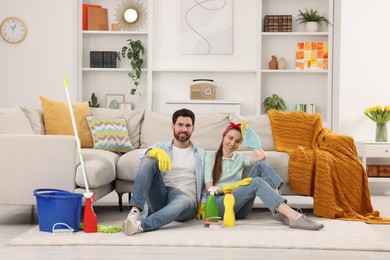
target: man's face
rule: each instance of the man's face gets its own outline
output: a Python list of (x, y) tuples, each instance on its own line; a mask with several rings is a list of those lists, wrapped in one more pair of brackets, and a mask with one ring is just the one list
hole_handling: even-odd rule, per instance
[(179, 116), (175, 124), (172, 124), (173, 133), (176, 140), (180, 142), (186, 142), (190, 139), (192, 134), (194, 130), (194, 125), (193, 127), (192, 121), (190, 117), (185, 117)]

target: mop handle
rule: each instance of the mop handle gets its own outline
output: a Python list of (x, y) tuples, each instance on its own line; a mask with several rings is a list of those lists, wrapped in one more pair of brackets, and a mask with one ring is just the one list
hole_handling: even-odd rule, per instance
[(86, 194), (83, 195), (88, 198), (92, 197), (93, 193), (90, 193), (84, 163), (81, 148), (80, 142), (76, 125), (74, 115), (72, 104), (70, 98), (68, 87), (68, 81), (66, 77), (64, 77), (63, 80), (64, 85), (67, 97), (68, 104), (70, 112), (71, 119), (74, 133), (75, 136), (77, 149), (81, 165), (82, 172), (86, 190)]

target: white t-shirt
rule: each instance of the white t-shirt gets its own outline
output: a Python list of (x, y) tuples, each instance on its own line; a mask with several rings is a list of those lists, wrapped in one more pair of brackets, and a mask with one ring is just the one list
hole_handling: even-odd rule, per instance
[(170, 171), (168, 170), (163, 176), (163, 180), (166, 186), (178, 188), (187, 194), (196, 201), (196, 178), (195, 174), (196, 168), (196, 162), (194, 154), (192, 147), (182, 149), (172, 145), (172, 170)]

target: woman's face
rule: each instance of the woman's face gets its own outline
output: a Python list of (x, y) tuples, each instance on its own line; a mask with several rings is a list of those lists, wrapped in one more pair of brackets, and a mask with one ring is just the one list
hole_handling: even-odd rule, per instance
[(223, 150), (224, 154), (230, 154), (237, 150), (242, 142), (242, 138), (241, 133), (239, 130), (232, 128), (234, 129), (229, 130), (223, 139)]

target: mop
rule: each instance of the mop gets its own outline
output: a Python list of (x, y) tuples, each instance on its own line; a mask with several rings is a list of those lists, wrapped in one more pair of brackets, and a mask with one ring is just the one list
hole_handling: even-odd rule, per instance
[(76, 125), (73, 110), (72, 104), (70, 98), (68, 87), (68, 81), (65, 76), (63, 80), (67, 98), (73, 129), (76, 141), (77, 150), (79, 157), (84, 181), (86, 190), (86, 193), (83, 194), (86, 199), (84, 213), (84, 227), (83, 225), (84, 232), (90, 233), (97, 232), (97, 217), (93, 210), (92, 203), (92, 199), (95, 193), (90, 192), (86, 174), (82, 153), (81, 148), (80, 142)]
[(97, 224), (97, 217), (93, 209), (92, 204), (92, 200), (94, 193), (90, 192), (87, 178), (83, 159), (80, 142), (74, 116), (73, 109), (70, 98), (68, 87), (68, 81), (65, 76), (63, 80), (67, 98), (68, 104), (70, 112), (73, 129), (76, 141), (77, 149), (81, 165), (86, 191), (87, 192), (83, 194), (86, 199), (84, 214), (84, 224), (80, 223), (79, 228), (87, 233), (99, 232), (106, 233), (115, 233), (121, 231), (121, 226), (106, 226)]

